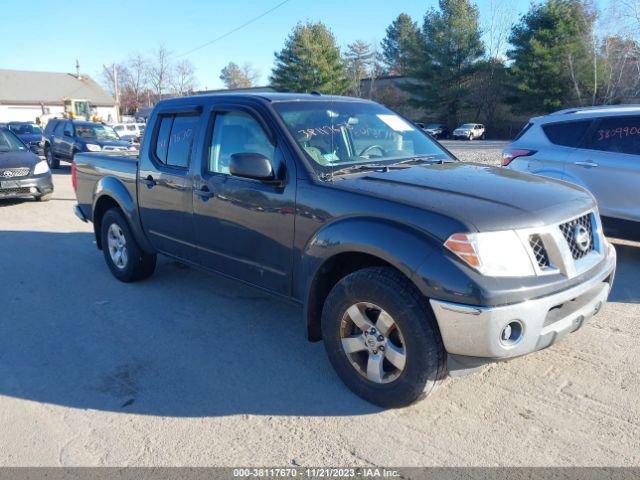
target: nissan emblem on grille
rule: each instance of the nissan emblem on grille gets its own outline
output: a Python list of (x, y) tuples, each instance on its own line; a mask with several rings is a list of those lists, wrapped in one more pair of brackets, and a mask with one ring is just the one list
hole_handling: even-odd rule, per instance
[(583, 252), (587, 252), (591, 244), (591, 241), (589, 232), (583, 225), (577, 224), (574, 228), (574, 240), (578, 248)]

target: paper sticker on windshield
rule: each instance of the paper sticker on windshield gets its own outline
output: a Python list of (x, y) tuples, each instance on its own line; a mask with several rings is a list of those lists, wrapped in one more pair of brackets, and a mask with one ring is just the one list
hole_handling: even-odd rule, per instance
[(413, 127), (397, 115), (387, 114), (378, 114), (377, 117), (395, 131), (400, 132), (413, 131), (414, 129)]

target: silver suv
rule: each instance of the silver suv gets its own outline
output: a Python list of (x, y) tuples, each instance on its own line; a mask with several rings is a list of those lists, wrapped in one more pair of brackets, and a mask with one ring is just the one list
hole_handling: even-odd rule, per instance
[(541, 117), (532, 118), (509, 146), (503, 151), (502, 165), (510, 169), (568, 181), (586, 187), (596, 197), (605, 228), (609, 233), (629, 238), (640, 239), (640, 196), (638, 192), (640, 185), (640, 104), (569, 109), (560, 111)]

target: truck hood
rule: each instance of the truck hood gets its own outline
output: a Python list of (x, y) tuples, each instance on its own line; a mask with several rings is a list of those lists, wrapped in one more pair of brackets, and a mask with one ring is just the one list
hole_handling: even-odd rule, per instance
[(565, 221), (596, 206), (593, 197), (581, 187), (560, 181), (479, 164), (461, 163), (450, 163), (441, 165), (424, 165), (384, 172), (369, 172), (365, 175), (345, 176), (342, 181), (335, 181), (337, 187), (361, 192), (450, 217), (466, 224), (470, 230), (487, 231), (534, 227)]
[(18, 135), (19, 138), (24, 142), (28, 144), (28, 143), (33, 142), (38, 142), (42, 141), (43, 138), (41, 134), (27, 134), (25, 135)]
[(25, 167), (32, 168), (40, 161), (39, 157), (29, 151), (25, 150), (25, 151), (0, 152), (0, 169), (14, 168)]

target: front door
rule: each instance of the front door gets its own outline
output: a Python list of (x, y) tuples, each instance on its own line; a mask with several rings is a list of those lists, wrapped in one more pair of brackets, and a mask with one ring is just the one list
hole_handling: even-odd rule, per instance
[[(212, 112), (202, 168), (194, 182), (194, 220), (200, 256), (204, 265), (222, 273), (281, 294), (289, 295), (291, 287), (292, 251), (294, 232), (295, 194), (295, 166), (287, 161), (276, 136), (266, 125), (261, 117), (250, 108), (232, 107)], [(271, 160), (274, 173), (283, 180), (281, 184), (274, 184), (232, 176), (229, 171), (230, 156), (235, 153), (259, 153)]]
[(604, 117), (589, 133), (582, 146), (572, 156), (567, 166), (568, 176), (580, 179), (581, 183), (592, 192), (597, 199), (601, 215), (628, 220), (640, 221), (640, 204), (637, 200), (640, 181), (640, 116)]
[(200, 116), (197, 112), (160, 114), (155, 125), (151, 141), (147, 144), (146, 155), (141, 156), (138, 180), (138, 198), (142, 223), (152, 245), (159, 251), (185, 259), (195, 261), (197, 257), (194, 247), (192, 177), (190, 173), (193, 146), (198, 139)]

